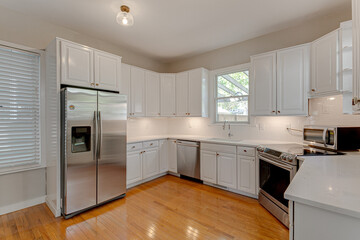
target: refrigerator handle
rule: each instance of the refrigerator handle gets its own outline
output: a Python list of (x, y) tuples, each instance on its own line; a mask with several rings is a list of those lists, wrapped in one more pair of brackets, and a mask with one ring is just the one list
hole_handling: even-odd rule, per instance
[(99, 130), (98, 135), (98, 142), (99, 140), (98, 147), (98, 159), (102, 158), (101, 157), (101, 153), (102, 141), (102, 126), (101, 111), (99, 111), (98, 114), (98, 125), (99, 123), (98, 132)]
[(94, 111), (94, 120), (93, 118), (94, 126), (94, 130), (95, 134), (93, 134), (94, 138), (93, 143), (94, 141), (94, 159), (96, 162), (97, 156), (97, 152), (98, 140), (97, 138), (98, 126), (97, 111)]

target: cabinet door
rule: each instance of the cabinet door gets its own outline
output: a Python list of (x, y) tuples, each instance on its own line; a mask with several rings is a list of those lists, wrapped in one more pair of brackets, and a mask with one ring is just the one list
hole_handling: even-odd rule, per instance
[(93, 64), (93, 50), (87, 47), (80, 45), (64, 41), (61, 41), (61, 83), (69, 85), (87, 87), (94, 87)]
[(140, 68), (135, 67), (131, 67), (131, 110), (130, 115), (133, 116), (145, 116), (145, 70)]
[(145, 150), (142, 157), (143, 163), (142, 162), (143, 170), (143, 179), (145, 179), (156, 175), (159, 174), (159, 152), (158, 148), (153, 149)]
[(201, 151), (200, 162), (200, 177), (203, 181), (215, 184), (217, 183), (217, 156), (216, 152), (206, 151)]
[(176, 115), (175, 110), (175, 75), (173, 74), (161, 74), (161, 116), (174, 116)]
[(160, 173), (162, 173), (167, 172), (169, 167), (168, 168), (169, 163), (168, 158), (168, 140), (160, 140), (160, 147), (159, 145), (160, 153)]
[(338, 39), (339, 37), (338, 30), (330, 33), (312, 43), (312, 47), (311, 52), (312, 56), (311, 81), (311, 91), (313, 95), (319, 94), (330, 93), (338, 91), (338, 63)]
[(130, 88), (131, 82), (131, 70), (130, 65), (125, 64), (121, 64), (121, 68), (122, 68), (121, 72), (120, 89), (120, 94), (123, 94), (128, 96), (127, 99), (128, 100), (127, 104), (128, 117), (131, 111), (132, 111), (131, 106)]
[(188, 112), (189, 98), (189, 76), (188, 72), (184, 72), (176, 74), (176, 116), (187, 116), (189, 111)]
[(236, 159), (236, 155), (232, 154), (218, 153), (217, 160), (217, 183), (222, 186), (224, 186), (230, 188), (236, 189), (237, 185), (237, 174), (236, 165), (237, 167)]
[(95, 86), (98, 88), (110, 90), (115, 91), (119, 91), (119, 81), (121, 74), (121, 58), (117, 56), (103, 52), (99, 51), (95, 51), (94, 53), (95, 67), (94, 71), (95, 75)]
[(142, 180), (142, 161), (140, 152), (130, 152), (127, 154), (127, 158), (126, 173), (127, 185), (137, 182)]
[(206, 79), (203, 76), (203, 69), (199, 68), (201, 69), (197, 69), (190, 71), (189, 72), (189, 101), (188, 114), (189, 116), (198, 117), (202, 117), (203, 103), (203, 87), (206, 83)]
[(276, 52), (272, 53), (255, 56), (251, 58), (251, 75), (252, 79), (250, 83), (252, 87), (250, 88), (252, 103), (252, 109), (251, 114), (254, 115), (266, 116), (269, 115), (276, 115)]
[(146, 116), (160, 116), (160, 74), (154, 72), (146, 71), (146, 100)]
[(352, 0), (352, 15), (353, 23), (352, 21), (353, 43), (353, 96), (354, 104), (352, 107), (354, 113), (360, 113), (360, 102), (356, 101), (360, 98), (360, 3), (356, 0)]
[(307, 95), (308, 91), (307, 89), (310, 76), (309, 77), (310, 59), (310, 48), (308, 45), (282, 50), (277, 52), (277, 115), (307, 115), (307, 110), (308, 100)]
[(256, 194), (256, 181), (255, 158), (253, 157), (247, 157), (239, 155), (238, 156), (238, 165), (237, 163), (238, 168), (237, 173), (238, 171), (238, 189), (245, 192), (252, 194)]
[(177, 145), (175, 140), (168, 140), (168, 155), (169, 167), (169, 171), (174, 172), (172, 173), (177, 173)]

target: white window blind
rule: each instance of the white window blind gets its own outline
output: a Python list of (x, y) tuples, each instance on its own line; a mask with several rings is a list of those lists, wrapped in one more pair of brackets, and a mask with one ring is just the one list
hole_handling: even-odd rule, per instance
[(17, 167), (22, 166), (28, 166), (40, 164), (40, 56), (39, 54), (6, 47), (0, 45), (0, 169)]

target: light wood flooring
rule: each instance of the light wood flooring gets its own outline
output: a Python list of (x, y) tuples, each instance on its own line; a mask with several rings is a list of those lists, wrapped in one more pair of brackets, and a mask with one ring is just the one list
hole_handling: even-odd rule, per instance
[(288, 239), (288, 230), (269, 213), (259, 205), (256, 200), (204, 185), (181, 179), (169, 175), (133, 188), (128, 191), (126, 198), (115, 201), (95, 209), (86, 212), (68, 220), (61, 218), (54, 218), (47, 206), (43, 204), (5, 215), (0, 216), (0, 239), (74, 239), (79, 240), (102, 239), (164, 239), (168, 240), (175, 239), (203, 239), (284, 240)]

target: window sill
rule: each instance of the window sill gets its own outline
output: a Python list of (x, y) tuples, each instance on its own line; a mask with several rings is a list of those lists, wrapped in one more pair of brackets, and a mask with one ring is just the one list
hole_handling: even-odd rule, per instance
[(16, 173), (27, 171), (39, 169), (45, 168), (45, 165), (41, 164), (33, 164), (31, 165), (26, 165), (14, 167), (3, 168), (1, 169), (0, 167), (0, 176), (3, 175), (11, 174)]

